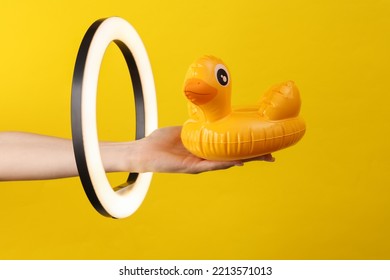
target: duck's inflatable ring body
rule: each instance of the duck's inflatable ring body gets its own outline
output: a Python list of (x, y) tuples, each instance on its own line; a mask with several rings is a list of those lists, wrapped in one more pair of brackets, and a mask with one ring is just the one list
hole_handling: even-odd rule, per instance
[(228, 69), (220, 59), (210, 56), (204, 56), (193, 63), (187, 73), (184, 88), (185, 95), (189, 101), (189, 110), (190, 118), (184, 123), (181, 135), (182, 142), (187, 149), (196, 156), (210, 160), (216, 160), (220, 161), (248, 159), (271, 153), (295, 144), (302, 138), (305, 132), (305, 123), (299, 115), (301, 103), (299, 92), (294, 83), (290, 81), (273, 86), (266, 92), (257, 104), (239, 108), (231, 108), (231, 80)]

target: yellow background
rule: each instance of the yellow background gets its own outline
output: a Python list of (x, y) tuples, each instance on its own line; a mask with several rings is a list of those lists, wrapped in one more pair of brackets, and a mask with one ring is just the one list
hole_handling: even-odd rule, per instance
[[(390, 3), (383, 0), (333, 1), (208, 1), (123, 1), (20, 1), (2, 0), (0, 12), (0, 130), (21, 130), (70, 138), (70, 95), (73, 67), (80, 42), (89, 25), (96, 19), (114, 15), (123, 17), (135, 26), (147, 47), (154, 73), (157, 91), (160, 126), (179, 125), (187, 118), (186, 104), (182, 94), (183, 77), (189, 64), (200, 55), (211, 54), (221, 57), (230, 68), (233, 82), (233, 104), (253, 103), (271, 84), (290, 79), (294, 80), (300, 89), (303, 101), (302, 114), (307, 122), (307, 133), (301, 142), (289, 149), (275, 153), (276, 163), (250, 162), (244, 167), (198, 175), (155, 174), (147, 198), (135, 215), (123, 220), (108, 219), (99, 215), (88, 202), (78, 178), (44, 181), (0, 183), (0, 259), (281, 259), (390, 259), (390, 148), (390, 93), (389, 89), (390, 41)], [(124, 120), (133, 114), (126, 106), (131, 103), (128, 79), (124, 62), (117, 48), (110, 47), (103, 62), (99, 99), (101, 135), (109, 140), (120, 140), (132, 135), (133, 125)], [(112, 176), (110, 180), (121, 180), (120, 174)]]

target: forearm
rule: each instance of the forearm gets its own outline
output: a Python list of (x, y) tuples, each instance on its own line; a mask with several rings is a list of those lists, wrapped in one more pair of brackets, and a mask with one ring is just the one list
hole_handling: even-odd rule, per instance
[[(35, 134), (19, 132), (2, 132), (0, 135), (0, 181), (13, 180), (28, 180), (51, 179), (78, 176), (78, 173), (73, 151), (73, 146), (71, 140)], [(124, 171), (126, 165), (120, 160), (125, 161), (123, 151), (131, 149), (131, 142), (127, 143), (101, 143), (101, 153), (104, 167), (107, 172)]]

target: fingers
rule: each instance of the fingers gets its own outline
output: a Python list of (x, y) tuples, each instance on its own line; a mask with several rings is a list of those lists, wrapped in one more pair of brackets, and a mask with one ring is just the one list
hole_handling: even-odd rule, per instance
[(261, 155), (260, 160), (261, 160), (269, 162), (274, 162), (276, 159), (271, 155), (273, 154), (267, 154), (262, 156)]
[(193, 167), (186, 171), (185, 173), (199, 174), (200, 173), (212, 171), (221, 170), (227, 169), (236, 166), (241, 166), (244, 164), (240, 162), (233, 162), (223, 161), (221, 162), (217, 161), (213, 161), (203, 160), (196, 165), (196, 167)]
[(275, 160), (275, 158), (271, 155), (273, 154), (267, 154), (265, 155), (264, 155), (257, 157), (243, 160), (243, 162), (259, 161), (274, 162)]
[(226, 169), (237, 166), (237, 167), (244, 166), (244, 162), (259, 161), (274, 162), (275, 158), (271, 154), (268, 154), (257, 157), (240, 161), (212, 161), (204, 160), (198, 163), (199, 164), (188, 173), (190, 173), (197, 174), (210, 171), (213, 171)]

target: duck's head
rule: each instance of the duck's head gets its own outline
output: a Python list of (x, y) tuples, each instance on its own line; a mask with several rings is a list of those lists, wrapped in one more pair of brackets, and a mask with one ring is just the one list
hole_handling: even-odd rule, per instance
[(231, 78), (228, 69), (221, 59), (211, 56), (203, 56), (192, 63), (188, 70), (185, 78), (184, 91), (185, 95), (190, 102), (200, 107), (208, 120), (215, 120), (223, 117), (231, 111)]

